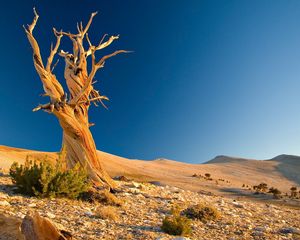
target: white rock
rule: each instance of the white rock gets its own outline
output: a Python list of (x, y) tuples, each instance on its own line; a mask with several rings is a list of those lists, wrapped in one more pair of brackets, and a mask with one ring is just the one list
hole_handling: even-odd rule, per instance
[(245, 207), (241, 204), (237, 202), (232, 202), (233, 205), (238, 208), (243, 208)]
[(48, 218), (52, 219), (56, 217), (55, 215), (49, 212), (47, 212), (46, 215)]
[(90, 211), (86, 211), (84, 214), (88, 216), (92, 216), (94, 214)]
[(36, 204), (35, 203), (32, 203), (28, 204), (28, 207), (36, 207)]
[(136, 188), (140, 187), (140, 184), (136, 182), (132, 182), (131, 185), (131, 186)]
[(0, 193), (0, 199), (7, 199), (8, 197), (8, 195), (1, 192)]
[(8, 201), (4, 200), (3, 200), (1, 201), (0, 202), (0, 206), (10, 206), (10, 203)]
[(19, 212), (15, 215), (18, 217), (23, 219), (25, 216), (26, 215), (20, 212)]

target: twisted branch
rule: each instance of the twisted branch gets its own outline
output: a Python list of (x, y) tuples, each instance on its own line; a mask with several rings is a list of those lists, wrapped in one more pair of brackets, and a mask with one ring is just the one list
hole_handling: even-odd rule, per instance
[(30, 44), (33, 50), (33, 59), (34, 65), (39, 76), (42, 82), (45, 93), (50, 97), (52, 102), (56, 102), (60, 100), (64, 95), (64, 91), (61, 85), (58, 81), (55, 76), (51, 71), (51, 66), (52, 62), (60, 43), (61, 36), (57, 36), (57, 41), (55, 47), (51, 47), (51, 52), (47, 62), (46, 69), (44, 66), (40, 51), (39, 45), (33, 35), (33, 31), (35, 27), (39, 17), (34, 7), (33, 11), (35, 15), (32, 23), (26, 27), (24, 25), (23, 27), (25, 31)]

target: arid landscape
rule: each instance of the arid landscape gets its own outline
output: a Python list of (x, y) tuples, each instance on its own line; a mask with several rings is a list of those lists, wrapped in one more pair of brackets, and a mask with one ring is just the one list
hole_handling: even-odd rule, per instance
[(13, 0), (2, 3), (0, 10), (1, 39), (0, 139), (0, 240), (300, 240), (300, 80), (299, 60), (300, 56), (300, 1), (261, 0), (243, 1), (228, 0), (150, 1), (131, 0), (91, 1), (27, 1)]
[[(38, 211), (41, 215), (53, 221), (57, 227), (71, 232), (74, 239), (197, 239), (300, 239), (300, 200), (287, 197), (279, 199), (273, 199), (272, 194), (264, 193), (256, 194), (252, 187), (262, 182), (281, 190), (283, 197), (286, 192), (289, 196), (291, 186), (299, 186), (299, 176), (295, 173), (299, 172), (299, 157), (286, 155), (282, 155), (269, 160), (253, 160), (220, 156), (203, 164), (189, 164), (163, 159), (159, 159), (151, 161), (133, 160), (98, 151), (99, 158), (104, 160), (105, 166), (112, 177), (122, 180), (117, 182), (118, 190), (115, 195), (123, 202), (122, 207), (116, 208), (117, 219), (104, 219), (98, 216), (97, 212), (100, 205), (81, 201), (62, 199), (46, 199), (30, 198), (14, 193), (14, 188), (7, 174), (12, 163), (16, 161), (23, 164), (28, 155), (32, 159), (54, 161), (57, 157), (57, 153), (44, 152), (1, 146), (0, 151), (1, 182), (0, 206), (2, 224), (0, 228), (0, 239), (23, 239), (17, 228), (29, 210)], [(203, 202), (208, 203), (219, 211), (221, 218), (204, 223), (200, 221), (193, 221), (193, 231), (187, 238), (178, 238), (165, 234), (161, 229), (162, 220), (175, 204), (183, 208)], [(205, 177), (208, 172), (212, 180)], [(68, 212), (68, 217), (65, 216), (64, 212)]]
[[(198, 191), (203, 190), (223, 194), (230, 193), (230, 189), (242, 189), (243, 184), (250, 187), (257, 185), (262, 182), (267, 183), (269, 187), (274, 187), (279, 189), (284, 193), (289, 193), (291, 186), (300, 186), (300, 157), (288, 155), (281, 155), (268, 160), (259, 160), (247, 159), (223, 156), (219, 156), (202, 164), (191, 164), (165, 159), (157, 159), (150, 161), (131, 159), (125, 158), (104, 152), (98, 151), (98, 156), (103, 162), (105, 167), (111, 176), (124, 176), (139, 181), (153, 182), (159, 185), (168, 185), (178, 187), (187, 190)], [(7, 171), (13, 162), (16, 161), (20, 163), (24, 163), (27, 155), (37, 159), (46, 159), (53, 160), (57, 158), (57, 153), (44, 152), (0, 146), (0, 154), (1, 168)], [(208, 172), (213, 180), (209, 180), (193, 177), (194, 174), (204, 175)]]

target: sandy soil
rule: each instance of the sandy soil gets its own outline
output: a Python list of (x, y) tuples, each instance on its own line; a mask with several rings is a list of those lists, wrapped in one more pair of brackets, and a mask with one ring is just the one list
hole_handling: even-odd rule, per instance
[[(218, 192), (224, 194), (232, 192), (231, 189), (236, 188), (240, 189), (243, 184), (251, 186), (264, 182), (271, 186), (278, 188), (284, 192), (289, 192), (290, 186), (300, 186), (300, 157), (288, 155), (281, 155), (269, 160), (253, 160), (223, 156), (219, 156), (204, 164), (190, 164), (163, 159), (153, 160), (154, 161), (133, 160), (98, 151), (99, 157), (103, 162), (105, 167), (111, 176), (123, 175), (141, 181), (152, 181), (163, 185), (165, 184), (195, 191), (205, 190), (204, 191)], [(14, 161), (21, 163), (25, 161), (26, 157), (37, 158), (42, 160), (46, 158), (52, 160), (57, 158), (57, 153), (35, 151), (4, 146), (0, 146), (0, 168), (7, 171)], [(213, 180), (209, 181), (202, 178), (197, 178), (191, 176), (194, 174), (199, 174), (203, 175), (206, 173), (210, 173)], [(224, 179), (225, 181), (219, 180)]]

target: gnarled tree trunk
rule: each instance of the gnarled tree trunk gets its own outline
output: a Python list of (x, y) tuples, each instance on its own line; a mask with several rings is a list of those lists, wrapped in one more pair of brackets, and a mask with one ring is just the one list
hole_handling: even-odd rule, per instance
[(55, 114), (59, 120), (60, 124), (63, 129), (63, 147), (65, 148), (66, 154), (65, 158), (67, 162), (67, 167), (70, 168), (74, 167), (75, 164), (79, 162), (83, 166), (85, 167), (89, 175), (90, 179), (92, 179), (94, 183), (99, 184), (108, 183), (110, 187), (114, 187), (114, 183), (104, 169), (101, 163), (98, 158), (96, 146), (88, 124), (81, 121), (81, 119), (76, 117), (73, 109), (66, 106), (65, 109), (57, 112)]
[[(45, 93), (44, 96), (50, 97), (50, 103), (40, 105), (32, 111), (36, 111), (41, 109), (56, 116), (63, 130), (63, 145), (66, 151), (66, 165), (70, 168), (79, 162), (84, 167), (85, 167), (90, 178), (96, 185), (107, 185), (114, 188), (114, 182), (103, 168), (101, 161), (99, 161), (94, 140), (89, 128), (93, 124), (89, 124), (88, 111), (92, 102), (97, 106), (96, 102), (100, 102), (105, 107), (102, 100), (108, 100), (108, 98), (99, 94), (93, 87), (93, 80), (97, 71), (104, 66), (104, 64), (107, 59), (120, 53), (125, 53), (128, 51), (119, 50), (103, 57), (97, 62), (95, 56), (95, 52), (108, 46), (115, 40), (119, 38), (118, 36), (112, 36), (105, 42), (106, 33), (97, 46), (92, 45), (88, 37), (87, 32), (96, 13), (92, 14), (85, 28), (82, 23), (77, 24), (78, 33), (74, 34), (58, 31), (54, 28), (53, 30), (56, 37), (56, 42), (55, 46), (51, 45), (51, 49), (50, 56), (48, 57), (46, 67), (43, 63), (38, 43), (33, 35), (33, 31), (39, 17), (34, 8), (34, 17), (33, 23), (24, 28), (33, 50), (33, 60), (35, 68), (42, 82)], [(56, 64), (52, 66), (52, 62), (58, 50), (63, 35), (67, 37), (73, 42), (73, 52), (69, 53), (62, 50), (58, 54), (65, 59), (65, 67), (64, 76), (70, 97), (67, 99), (67, 94), (53, 73), (54, 68)], [(91, 69), (88, 73), (87, 62), (87, 58), (91, 56)], [(89, 48), (85, 50), (83, 44), (84, 39), (88, 42)]]

